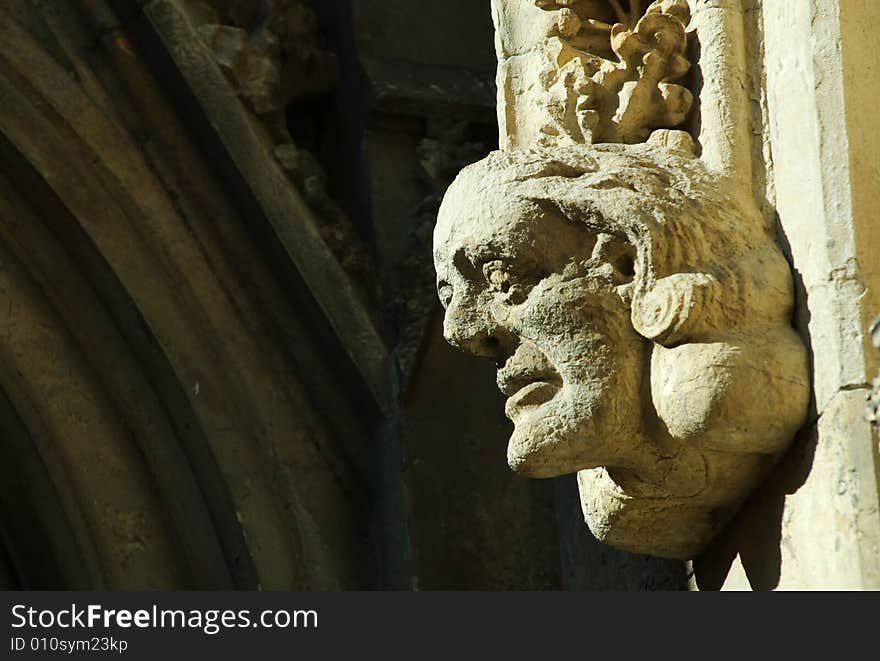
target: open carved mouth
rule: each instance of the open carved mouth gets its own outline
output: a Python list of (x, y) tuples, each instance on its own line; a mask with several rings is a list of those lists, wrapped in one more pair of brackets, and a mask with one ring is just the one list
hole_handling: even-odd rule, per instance
[(543, 380), (536, 380), (524, 385), (509, 396), (505, 404), (505, 414), (511, 421), (516, 422), (519, 417), (553, 399), (560, 390), (560, 384)]

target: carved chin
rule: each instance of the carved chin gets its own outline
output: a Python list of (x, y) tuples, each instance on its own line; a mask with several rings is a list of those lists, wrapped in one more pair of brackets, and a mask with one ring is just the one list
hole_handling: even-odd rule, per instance
[(630, 413), (626, 419), (621, 417), (613, 405), (615, 399), (608, 384), (597, 380), (584, 383), (568, 383), (560, 388), (535, 386), (531, 389), (525, 388), (507, 400), (505, 414), (514, 424), (514, 431), (509, 440), (507, 451), (508, 464), (514, 472), (528, 477), (545, 478), (571, 474), (583, 469), (607, 465), (620, 465), (637, 453), (638, 448), (633, 446), (635, 439), (640, 438), (634, 431), (635, 419)]
[(558, 463), (553, 457), (551, 443), (535, 444), (532, 437), (527, 434), (522, 434), (515, 430), (508, 443), (507, 458), (509, 467), (516, 473), (525, 477), (540, 478), (555, 477), (567, 472), (559, 469)]
[(690, 560), (697, 556), (707, 542), (713, 538), (732, 513), (732, 508), (709, 507), (683, 499), (635, 498), (625, 493), (604, 468), (579, 471), (577, 479), (584, 518), (593, 535), (600, 541), (626, 551), (682, 560)]

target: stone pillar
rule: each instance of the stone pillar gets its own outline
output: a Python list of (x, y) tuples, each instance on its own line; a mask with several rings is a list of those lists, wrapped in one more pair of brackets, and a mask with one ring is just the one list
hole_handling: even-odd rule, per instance
[(816, 0), (797, 2), (748, 2), (752, 40), (763, 46), (764, 58), (759, 69), (765, 92), (752, 100), (763, 105), (764, 125), (752, 128), (767, 144), (768, 198), (776, 204), (781, 239), (793, 264), (798, 292), (796, 324), (811, 347), (813, 396), (809, 422), (776, 472), (752, 498), (723, 537), (696, 564), (697, 583), (703, 587), (877, 589), (880, 585), (880, 517), (878, 513), (878, 451), (863, 411), (869, 382), (877, 371), (878, 354), (870, 345), (868, 325), (880, 306), (880, 278), (873, 250), (880, 242), (875, 207), (880, 191), (880, 131), (872, 106), (880, 89), (880, 73), (875, 56), (880, 40), (872, 28), (880, 18), (880, 5), (866, 0)]

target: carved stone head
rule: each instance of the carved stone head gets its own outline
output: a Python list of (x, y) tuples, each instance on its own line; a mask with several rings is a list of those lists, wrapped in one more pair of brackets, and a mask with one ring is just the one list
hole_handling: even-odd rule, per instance
[(726, 196), (699, 160), (651, 145), (600, 145), (547, 150), (496, 152), (462, 171), (445, 196), (435, 232), (434, 251), (439, 296), (445, 308), (444, 333), (453, 345), (497, 362), (499, 387), (507, 396), (506, 413), (515, 425), (507, 451), (512, 470), (536, 478), (577, 472), (585, 518), (598, 539), (627, 550), (683, 559), (694, 557), (717, 532), (788, 444), (805, 418), (808, 400), (807, 353), (789, 323), (794, 294), (788, 265), (754, 206)]

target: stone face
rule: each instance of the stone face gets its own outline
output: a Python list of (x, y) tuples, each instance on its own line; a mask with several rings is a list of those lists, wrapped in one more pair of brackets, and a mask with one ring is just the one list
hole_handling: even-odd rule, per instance
[[(445, 331), (450, 342), (499, 364), (498, 384), (509, 397), (505, 410), (516, 426), (508, 448), (508, 463), (518, 472), (541, 477), (577, 472), (586, 521), (598, 538), (625, 550), (691, 559), (712, 539), (779, 457), (807, 417), (809, 382), (805, 346), (790, 324), (794, 300), (792, 276), (750, 182), (763, 170), (744, 157), (755, 149), (736, 88), (742, 84), (745, 15), (739, 3), (629, 2), (578, 0), (494, 0), (501, 152), (464, 171), (447, 194), (434, 238), (439, 294), (447, 309)], [(708, 91), (698, 117), (688, 118), (699, 90)], [(686, 80), (693, 59), (699, 70)]]
[(712, 538), (787, 445), (806, 416), (809, 393), (805, 350), (789, 323), (793, 297), (789, 267), (751, 202), (726, 196), (701, 161), (656, 145), (608, 145), (494, 153), (460, 173), (442, 204), (433, 242), (439, 296), (446, 310), (444, 332), (451, 344), (497, 362), (499, 387), (508, 397), (505, 410), (515, 427), (508, 446), (508, 462), (515, 471), (537, 478), (578, 472), (585, 518), (597, 538), (627, 550), (685, 559), (693, 556)]

